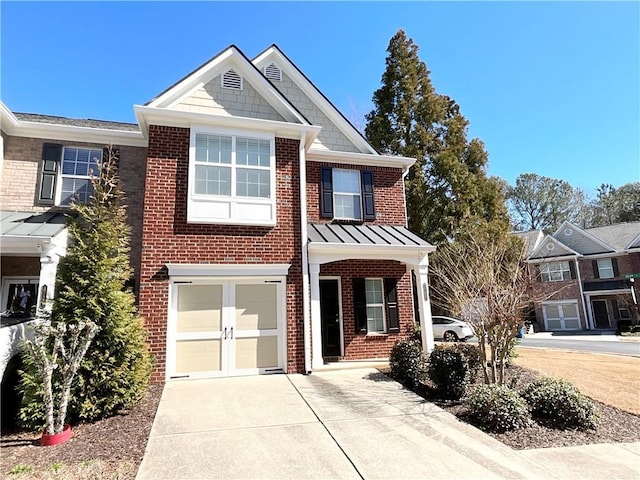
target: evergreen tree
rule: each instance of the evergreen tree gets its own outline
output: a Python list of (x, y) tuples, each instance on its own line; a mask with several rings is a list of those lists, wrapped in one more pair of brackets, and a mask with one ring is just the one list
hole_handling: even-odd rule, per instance
[[(109, 147), (92, 181), (93, 193), (88, 203), (74, 202), (68, 225), (69, 245), (66, 256), (61, 260), (56, 281), (56, 293), (51, 313), (52, 322), (76, 323), (85, 320), (96, 322), (99, 329), (80, 367), (69, 407), (70, 417), (75, 420), (92, 420), (112, 415), (135, 404), (146, 390), (152, 364), (146, 341), (146, 332), (137, 311), (133, 292), (125, 287), (132, 271), (129, 262), (130, 228), (126, 222), (126, 209), (118, 175), (117, 156)], [(28, 369), (23, 373), (24, 401), (20, 416), (25, 425), (36, 426), (41, 420), (42, 391), (33, 372)]]
[(502, 183), (499, 179), (486, 176), (488, 156), (480, 139), (467, 140), (468, 122), (460, 112), (458, 104), (448, 96), (438, 94), (432, 84), (426, 64), (419, 59), (418, 48), (400, 29), (390, 41), (387, 51), (386, 68), (382, 76), (382, 86), (373, 95), (374, 109), (367, 115), (366, 138), (379, 152), (416, 158), (416, 162), (407, 175), (406, 186), (408, 223), (411, 230), (434, 244), (441, 243), (456, 236), (462, 225), (470, 219), (477, 218), (500, 223), (507, 229), (508, 221)]
[(597, 196), (590, 206), (591, 218), (590, 226), (596, 227), (609, 225), (617, 223), (640, 221), (640, 182), (633, 182), (622, 185), (618, 189), (609, 184), (602, 184), (597, 191)]

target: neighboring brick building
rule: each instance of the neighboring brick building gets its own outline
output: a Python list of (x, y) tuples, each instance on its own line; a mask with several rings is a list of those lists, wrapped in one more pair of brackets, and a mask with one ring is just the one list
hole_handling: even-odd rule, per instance
[(553, 235), (544, 236), (539, 232), (527, 232), (524, 236), (528, 244), (528, 264), (534, 279), (534, 297), (541, 299), (535, 305), (538, 328), (544, 330), (583, 330), (616, 329), (620, 320), (638, 320), (638, 300), (640, 276), (640, 221), (587, 229), (583, 229), (565, 221)]
[[(411, 334), (414, 324), (413, 271), (419, 285), (415, 289), (425, 346), (432, 347), (427, 279), (427, 256), (434, 248), (407, 230), (403, 178), (414, 159), (380, 155), (275, 45), (250, 60), (233, 45), (142, 106), (134, 106), (138, 124), (82, 120), (11, 112), (1, 103), (3, 158), (0, 194), (3, 212), (3, 284), (3, 302), (8, 302), (21, 276), (5, 276), (4, 269), (14, 271), (17, 254), (52, 264), (45, 276), (30, 270), (29, 276), (34, 285), (48, 285), (47, 298), (53, 295), (52, 273), (66, 242), (32, 234), (27, 223), (64, 238), (64, 225), (48, 226), (74, 195), (87, 196), (88, 169), (107, 144), (117, 146), (133, 235), (131, 256), (140, 311), (148, 326), (150, 346), (156, 360), (154, 382), (176, 377), (204, 377), (277, 372), (309, 372), (331, 361), (387, 358), (393, 343)], [(5, 249), (5, 228), (18, 227), (13, 243)]]

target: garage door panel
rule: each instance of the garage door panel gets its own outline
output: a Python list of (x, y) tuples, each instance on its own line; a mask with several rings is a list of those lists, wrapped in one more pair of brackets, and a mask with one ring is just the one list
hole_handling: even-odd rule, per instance
[(236, 369), (248, 369), (278, 367), (277, 342), (277, 336), (267, 336), (263, 337), (241, 338), (237, 339), (235, 347), (236, 351)]
[(219, 371), (222, 367), (222, 347), (220, 339), (208, 339), (206, 340), (180, 340), (176, 342), (176, 373), (180, 374), (187, 373), (215, 371)]
[(177, 332), (180, 333), (218, 331), (222, 330), (222, 321), (223, 289), (222, 285), (185, 285), (180, 287), (177, 309)]
[(277, 289), (276, 285), (270, 284), (258, 284), (254, 285), (236, 285), (236, 315), (235, 322), (237, 330), (254, 330), (277, 329)]

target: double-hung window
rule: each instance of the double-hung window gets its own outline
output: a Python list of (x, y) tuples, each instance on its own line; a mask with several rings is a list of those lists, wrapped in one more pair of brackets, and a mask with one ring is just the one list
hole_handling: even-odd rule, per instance
[(393, 278), (353, 278), (353, 293), (355, 328), (357, 333), (377, 334), (399, 332), (399, 322), (397, 292), (397, 280)]
[(91, 178), (98, 174), (103, 155), (103, 149), (69, 146), (64, 146), (60, 144), (43, 143), (42, 159), (38, 192), (38, 203), (44, 205), (58, 205), (69, 206), (73, 201), (82, 202), (88, 202), (93, 192)]
[(614, 259), (607, 258), (600, 259), (594, 260), (594, 277), (601, 279), (610, 279), (616, 277), (616, 269), (614, 266)]
[(190, 182), (188, 208), (188, 221), (195, 223), (230, 223), (268, 225), (275, 225), (275, 157), (273, 137), (252, 136), (199, 132), (192, 132)]
[(370, 221), (376, 219), (374, 200), (374, 183), (372, 171), (341, 168), (321, 167), (320, 190), (320, 217), (350, 221)]
[(560, 261), (554, 262), (544, 263), (540, 265), (540, 274), (542, 282), (549, 282), (566, 280), (570, 280), (572, 277), (569, 261)]

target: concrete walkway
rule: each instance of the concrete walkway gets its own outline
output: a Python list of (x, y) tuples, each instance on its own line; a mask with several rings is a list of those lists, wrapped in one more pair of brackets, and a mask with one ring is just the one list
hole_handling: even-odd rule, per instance
[(309, 375), (277, 375), (169, 382), (165, 387), (137, 479), (395, 479), (568, 479), (640, 479), (640, 444), (619, 446), (599, 445), (578, 448), (534, 450), (523, 452), (513, 450), (414, 394), (371, 367), (320, 372)]

